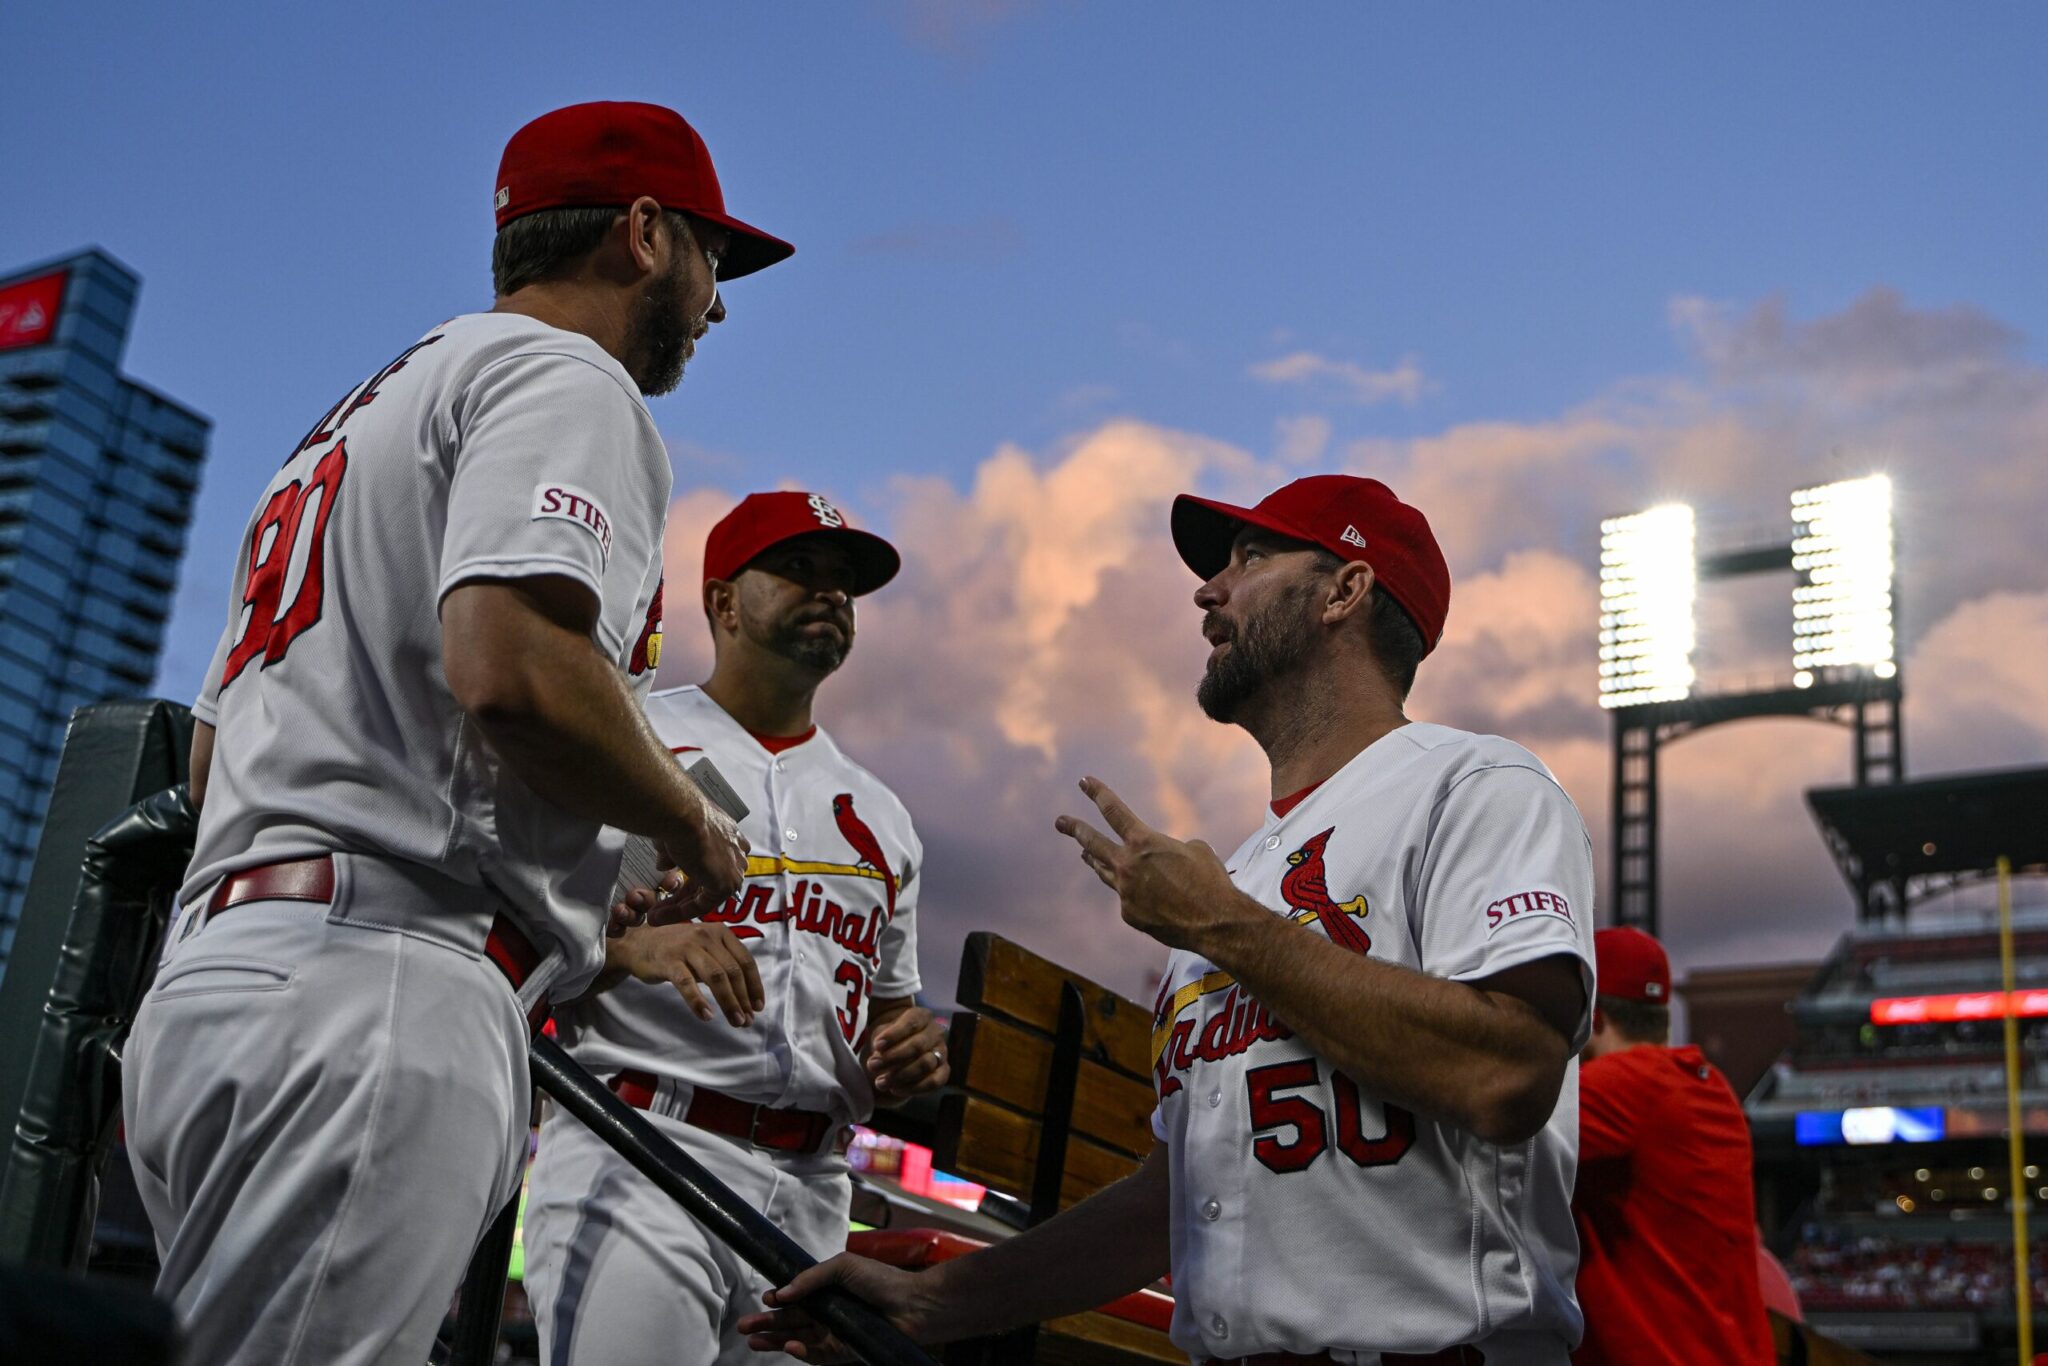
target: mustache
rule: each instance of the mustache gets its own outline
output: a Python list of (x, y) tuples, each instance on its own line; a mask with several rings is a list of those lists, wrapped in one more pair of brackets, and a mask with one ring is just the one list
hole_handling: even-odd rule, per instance
[(1205, 639), (1220, 642), (1227, 642), (1235, 639), (1237, 632), (1236, 625), (1216, 611), (1212, 610), (1204, 614), (1201, 624), (1201, 631)]
[(835, 609), (829, 608), (804, 614), (792, 620), (792, 625), (799, 627), (820, 622), (830, 623), (838, 626), (848, 633), (852, 630), (854, 618), (850, 607), (845, 609)]

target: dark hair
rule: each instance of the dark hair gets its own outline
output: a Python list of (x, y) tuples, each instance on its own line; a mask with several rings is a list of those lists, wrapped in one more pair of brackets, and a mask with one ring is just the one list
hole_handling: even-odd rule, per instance
[[(609, 207), (572, 207), (538, 211), (513, 220), (499, 230), (493, 244), (492, 269), (495, 294), (503, 297), (531, 284), (563, 276), (600, 246), (623, 210)], [(663, 211), (672, 232), (686, 245), (694, 240), (688, 216), (674, 211)]]
[(1668, 1006), (1597, 994), (1596, 1004), (1612, 1028), (1632, 1042), (1660, 1045), (1668, 1044), (1670, 1033), (1670, 1010)]
[(1411, 690), (1419, 665), (1428, 650), (1420, 630), (1410, 615), (1385, 589), (1376, 586), (1368, 628), (1370, 645), (1374, 656), (1401, 699), (1405, 700)]

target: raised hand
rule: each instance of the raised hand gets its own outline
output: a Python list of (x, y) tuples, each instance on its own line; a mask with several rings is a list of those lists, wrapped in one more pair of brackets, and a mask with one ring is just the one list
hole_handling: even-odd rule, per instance
[(1054, 827), (1077, 842), (1084, 863), (1119, 897), (1125, 922), (1171, 947), (1195, 949), (1204, 932), (1241, 909), (1242, 898), (1215, 852), (1204, 841), (1181, 841), (1154, 830), (1131, 811), (1128, 805), (1101, 780), (1088, 776), (1079, 784), (1114, 834), (1107, 835), (1079, 817), (1060, 816)]

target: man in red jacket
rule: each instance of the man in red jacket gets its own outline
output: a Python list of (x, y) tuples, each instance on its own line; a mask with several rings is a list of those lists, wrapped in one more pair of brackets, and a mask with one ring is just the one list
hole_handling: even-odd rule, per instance
[(1721, 1363), (1769, 1366), (1777, 1360), (1759, 1286), (1750, 1135), (1739, 1103), (1725, 1079), (1694, 1046), (1669, 1047), (1670, 967), (1658, 941), (1635, 929), (1615, 927), (1595, 934), (1597, 990), (1593, 1033), (1581, 1056), (1579, 1169), (1572, 1206), (1582, 1248), (1576, 1288), (1587, 1326), (1574, 1366)]

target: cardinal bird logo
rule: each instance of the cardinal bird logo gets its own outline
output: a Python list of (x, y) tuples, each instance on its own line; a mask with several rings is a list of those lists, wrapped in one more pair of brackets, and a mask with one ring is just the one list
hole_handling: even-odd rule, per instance
[(836, 825), (844, 838), (864, 862), (878, 873), (884, 883), (888, 916), (893, 921), (897, 889), (897, 878), (876, 836), (855, 811), (853, 795), (843, 792), (832, 799), (832, 808)]
[(662, 650), (665, 579), (660, 582), (649, 606), (642, 630), (636, 642), (629, 664), (628, 672), (631, 677), (659, 667)]
[(1372, 940), (1359, 922), (1369, 913), (1367, 898), (1361, 894), (1344, 903), (1334, 902), (1329, 891), (1324, 860), (1324, 851), (1334, 832), (1334, 826), (1308, 839), (1300, 848), (1286, 856), (1290, 869), (1281, 879), (1280, 892), (1298, 923), (1320, 922), (1331, 942), (1361, 955), (1369, 953)]

